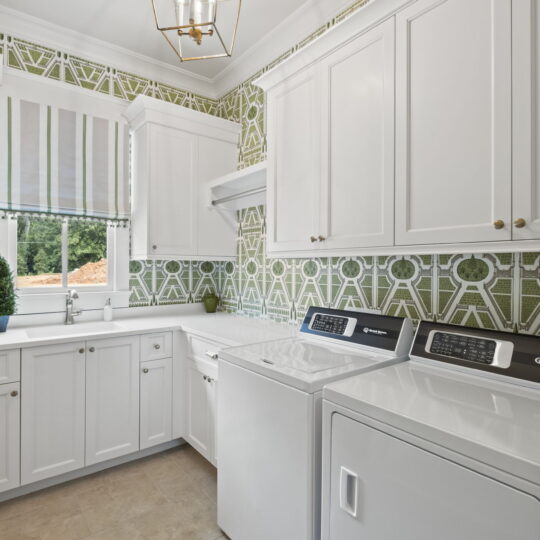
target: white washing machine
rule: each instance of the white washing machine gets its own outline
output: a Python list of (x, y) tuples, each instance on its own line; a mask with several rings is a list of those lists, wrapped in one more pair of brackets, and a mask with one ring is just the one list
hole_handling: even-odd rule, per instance
[(433, 323), (421, 322), (410, 353), (411, 361), (331, 384), (324, 389), (323, 422), (323, 495), (322, 539), (330, 540), (540, 540), (540, 337), (512, 334)]
[(218, 525), (233, 540), (318, 540), (320, 536), (320, 497), (322, 388), (326, 383), (358, 373), (370, 371), (405, 359), (413, 337), (411, 320), (371, 314), (311, 307), (300, 329), (298, 337), (226, 349), (220, 353), (218, 407)]

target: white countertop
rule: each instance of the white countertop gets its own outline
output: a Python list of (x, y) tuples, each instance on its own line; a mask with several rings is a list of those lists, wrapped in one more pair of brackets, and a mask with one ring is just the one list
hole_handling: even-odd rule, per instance
[(37, 346), (62, 342), (84, 340), (95, 337), (99, 338), (164, 331), (183, 331), (216, 340), (226, 345), (233, 346), (290, 337), (296, 334), (296, 328), (288, 325), (231, 314), (221, 313), (212, 314), (200, 313), (171, 314), (162, 315), (147, 315), (118, 318), (110, 322), (97, 321), (77, 322), (72, 325), (18, 326), (0, 335), (0, 350)]

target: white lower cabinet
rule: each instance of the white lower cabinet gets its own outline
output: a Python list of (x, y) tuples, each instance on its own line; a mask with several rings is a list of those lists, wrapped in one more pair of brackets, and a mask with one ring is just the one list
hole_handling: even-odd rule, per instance
[(85, 342), (77, 342), (22, 349), (21, 380), (21, 484), (26, 484), (58, 475), (83, 467), (85, 452), (84, 444), (85, 438)]
[(89, 465), (114, 458), (137, 451), (139, 447), (139, 335), (87, 342), (86, 387), (86, 464)]
[(213, 464), (217, 464), (216, 426), (217, 371), (217, 365), (209, 361), (198, 360), (188, 360), (187, 379), (187, 427), (186, 440), (200, 453)]
[(8, 490), (19, 486), (20, 482), (20, 383), (15, 383), (0, 385), (0, 492)]
[(172, 358), (141, 362), (140, 371), (140, 450), (147, 448), (172, 440)]

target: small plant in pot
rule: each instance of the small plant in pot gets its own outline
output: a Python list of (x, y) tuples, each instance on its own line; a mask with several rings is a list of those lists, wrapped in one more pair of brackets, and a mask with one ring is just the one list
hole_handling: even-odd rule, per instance
[(204, 295), (202, 299), (205, 309), (207, 313), (215, 313), (219, 304), (219, 297), (213, 292), (209, 292)]
[(9, 266), (6, 260), (0, 256), (0, 332), (5, 332), (7, 328), (10, 316), (14, 314), (16, 309), (16, 297), (13, 276)]

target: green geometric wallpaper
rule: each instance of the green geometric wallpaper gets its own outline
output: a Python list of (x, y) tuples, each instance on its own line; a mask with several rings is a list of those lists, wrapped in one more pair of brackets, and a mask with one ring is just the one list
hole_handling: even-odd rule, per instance
[(421, 319), (434, 320), (456, 324), (540, 335), (540, 253), (431, 255), (360, 257), (325, 257), (306, 259), (270, 259), (265, 256), (265, 206), (260, 206), (242, 210), (239, 215), (238, 263), (220, 263), (221, 277), (214, 282), (221, 285), (220, 291), (223, 308), (228, 311), (295, 324), (301, 321), (310, 305), (343, 308), (366, 308), (379, 309), (385, 314), (411, 317), (415, 322)]
[[(302, 259), (267, 259), (265, 251), (265, 208), (261, 206), (239, 212), (238, 262), (130, 261), (131, 306), (161, 305), (198, 302), (206, 292), (215, 291), (222, 296), (222, 308), (229, 311), (296, 324), (311, 304), (341, 308), (368, 307), (381, 309), (383, 313), (475, 326), (530, 333), (540, 335), (540, 253), (504, 254), (349, 257)], [(4, 62), (10, 67), (129, 100), (141, 94), (242, 123), (238, 164), (240, 169), (262, 161), (266, 156), (265, 113), (264, 93), (251, 82), (370, 1), (356, 0), (351, 6), (241, 84), (217, 100), (211, 99), (121, 70), (118, 66), (108, 66), (0, 33), (0, 52), (4, 52)]]

